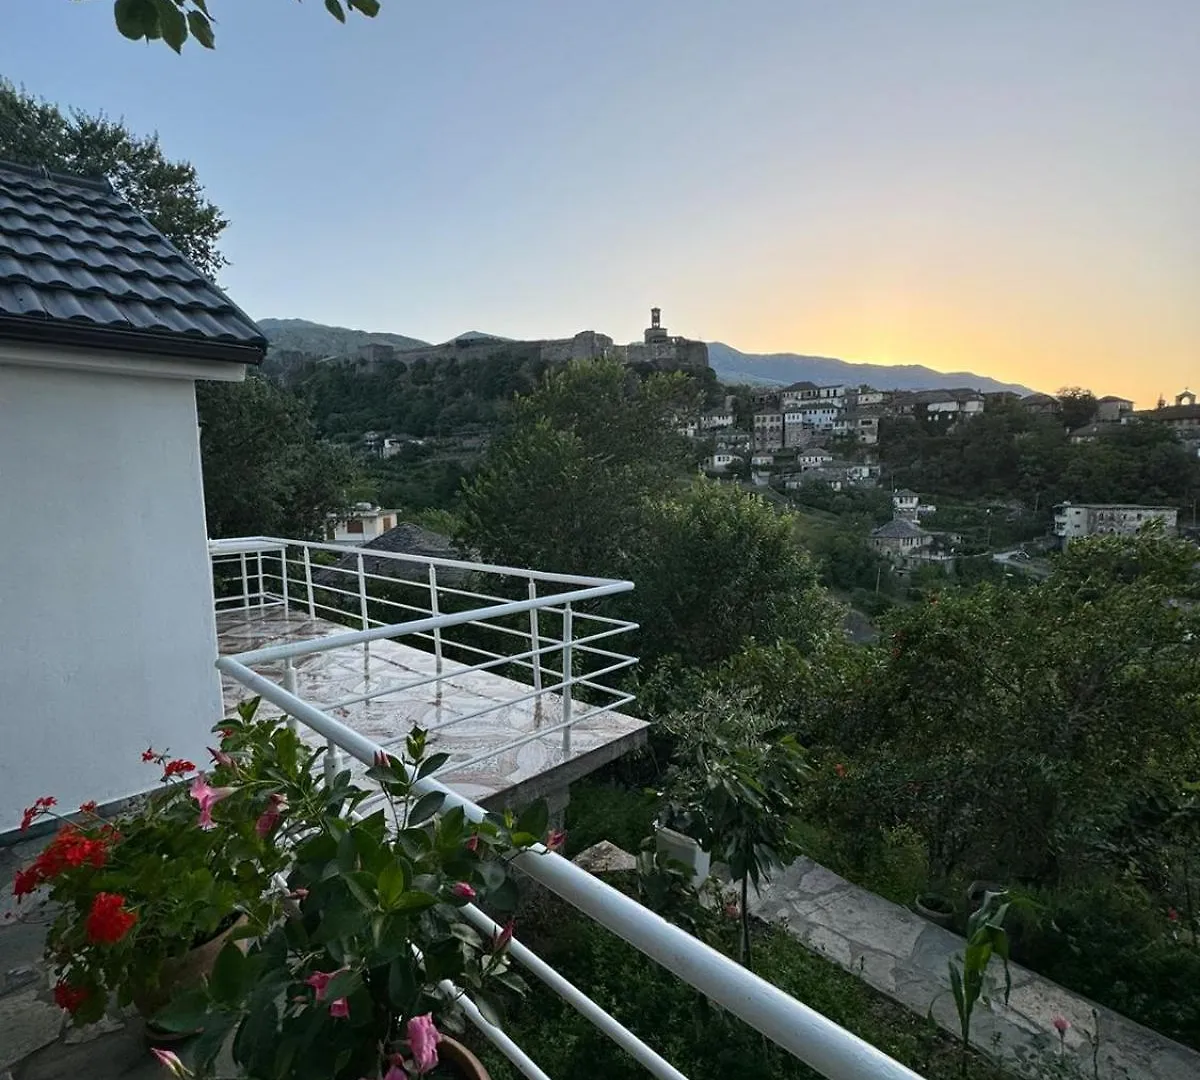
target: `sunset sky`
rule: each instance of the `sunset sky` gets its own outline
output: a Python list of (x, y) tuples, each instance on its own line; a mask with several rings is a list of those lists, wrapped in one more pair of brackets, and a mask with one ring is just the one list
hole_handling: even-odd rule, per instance
[(380, 18), (337, 25), (317, 0), (208, 0), (219, 27), (215, 54), (189, 45), (183, 57), (119, 38), (106, 0), (2, 0), (0, 74), (53, 101), (123, 117), (135, 131), (159, 131), (168, 154), (193, 160), (210, 195), (232, 220), (222, 245), (231, 262), (221, 281), (253, 316), (294, 316), (440, 341), (471, 328), (514, 337), (564, 336), (588, 327), (627, 341), (640, 335), (650, 304), (661, 305), (670, 331), (758, 352), (787, 351), (973, 371), (1049, 390), (1068, 383), (1135, 397), (1142, 406), (1200, 380), (1200, 0), (570, 0), (384, 0)]

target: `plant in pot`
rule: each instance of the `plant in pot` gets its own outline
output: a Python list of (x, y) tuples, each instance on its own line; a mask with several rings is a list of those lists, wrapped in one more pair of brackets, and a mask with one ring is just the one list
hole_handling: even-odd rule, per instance
[[(147, 767), (161, 770), (161, 787), (136, 801), (131, 809), (107, 820), (97, 814), (95, 804), (86, 802), (70, 820), (56, 813), (53, 796), (41, 798), (24, 813), (23, 830), (42, 816), (60, 817), (62, 827), (35, 860), (16, 874), (13, 893), (20, 899), (44, 887), (58, 913), (46, 936), (46, 954), (56, 978), (54, 997), (79, 1026), (100, 1020), (112, 998), (122, 1007), (132, 1002), (148, 1017), (165, 1003), (176, 986), (201, 979), (228, 938), (262, 931), (272, 920), (275, 903), (270, 893), (271, 875), (284, 865), (287, 857), (271, 835), (281, 807), (266, 783), (238, 775), (241, 765), (222, 743), (222, 749), (210, 751), (218, 764), (212, 774), (201, 773), (192, 762), (148, 749), (141, 755)], [(236, 723), (239, 728), (253, 725), (255, 702), (244, 706)]]
[(512, 853), (537, 843), (548, 825), (545, 804), (473, 823), (440, 792), (419, 794), (413, 785), (445, 763), (446, 754), (426, 754), (425, 733), (414, 728), (401, 758), (381, 754), (367, 774), (382, 787), (385, 798), (350, 783), (348, 773), (329, 783), (321, 776), (306, 776), (282, 790), (297, 836), (289, 878), (291, 911), (244, 952), (229, 944), (221, 952), (208, 985), (178, 999), (160, 1018), (170, 1027), (204, 1032), (184, 1053), (186, 1074), (211, 1077), (219, 1050), (227, 1044), (241, 1074), (263, 1080), (399, 1080), (412, 1075), (486, 1075), (447, 1032), (461, 1029), (461, 995), (467, 992), (486, 1018), (497, 1021), (504, 992), (524, 993), (525, 982), (512, 970), (508, 951), (511, 923), (493, 934), (481, 933), (462, 913), (468, 903), (479, 902), (498, 914), (515, 908), (516, 886), (507, 869)]

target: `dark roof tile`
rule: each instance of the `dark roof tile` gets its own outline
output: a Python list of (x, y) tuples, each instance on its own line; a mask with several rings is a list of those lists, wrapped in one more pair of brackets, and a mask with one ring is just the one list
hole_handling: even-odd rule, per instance
[(0, 162), (0, 337), (78, 344), (198, 358), (260, 362), (267, 344), (259, 328), (140, 214), (113, 192), (108, 183)]

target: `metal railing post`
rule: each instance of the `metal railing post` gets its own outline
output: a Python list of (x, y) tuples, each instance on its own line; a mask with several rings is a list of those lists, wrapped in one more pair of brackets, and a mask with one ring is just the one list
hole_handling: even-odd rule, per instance
[(324, 759), (324, 773), (326, 782), (332, 784), (339, 771), (340, 764), (337, 744), (331, 739), (326, 739), (326, 753)]
[(239, 556), (242, 586), (242, 607), (244, 611), (249, 611), (249, 588), (248, 565), (245, 552), (240, 552)]
[[(533, 651), (532, 664), (533, 686), (539, 695), (535, 699), (535, 712), (540, 712), (542, 707), (542, 669), (540, 647), (539, 616), (538, 608), (531, 608), (529, 614), (531, 649)], [(531, 577), (528, 582), (528, 596), (530, 601), (537, 601), (537, 589), (535, 580)]]
[[(364, 558), (360, 550), (356, 556), (362, 630), (369, 629), (369, 619), (364, 566)], [(369, 676), (369, 642), (363, 642), (363, 657), (364, 677)]]
[(563, 756), (565, 760), (570, 757), (573, 703), (572, 697), (573, 685), (573, 654), (572, 649), (573, 627), (573, 614), (571, 605), (569, 601), (563, 607), (562, 670), (562, 721), (564, 725), (563, 732)]
[[(435, 625), (432, 632), (433, 636), (435, 663), (435, 673), (438, 677), (435, 687), (435, 701), (440, 702), (443, 690), (441, 679), (443, 671), (443, 659), (441, 630), (440, 626)], [(430, 606), (431, 616), (435, 618), (440, 617), (436, 568), (435, 564), (430, 564), (428, 568), (428, 574), (430, 593)]]
[[(284, 664), (282, 683), (284, 690), (293, 695), (297, 695), (297, 681), (294, 663), (292, 657), (286, 657)], [(297, 732), (299, 727), (298, 722), (294, 716), (288, 713), (287, 718), (288, 726), (293, 732)]]
[(315, 606), (315, 599), (313, 585), (310, 547), (306, 543), (303, 547), (304, 565), (306, 587), (309, 619), (313, 619), (316, 617)]
[(258, 608), (263, 608), (265, 604), (265, 582), (263, 572), (263, 568), (262, 551), (255, 552), (256, 558), (256, 568), (258, 595)]
[(287, 548), (285, 544), (280, 550), (282, 594), (283, 605), (285, 620), (287, 615), (289, 600), (288, 571), (287, 562)]

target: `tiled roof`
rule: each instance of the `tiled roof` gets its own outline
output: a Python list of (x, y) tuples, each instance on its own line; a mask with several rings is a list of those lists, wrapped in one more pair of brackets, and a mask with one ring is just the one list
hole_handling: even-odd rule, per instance
[(888, 539), (902, 539), (923, 537), (929, 535), (921, 528), (905, 519), (896, 518), (890, 521), (872, 531), (871, 536), (875, 538)]
[(260, 363), (267, 345), (255, 323), (194, 267), (168, 240), (103, 180), (80, 178), (0, 161), (0, 338), (146, 352), (178, 357)]

